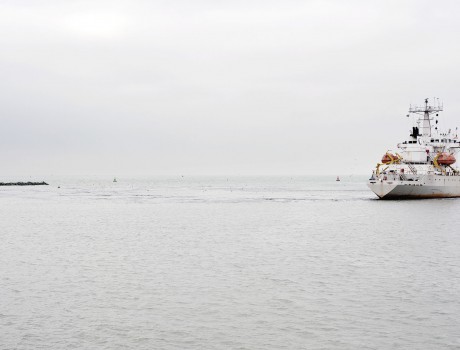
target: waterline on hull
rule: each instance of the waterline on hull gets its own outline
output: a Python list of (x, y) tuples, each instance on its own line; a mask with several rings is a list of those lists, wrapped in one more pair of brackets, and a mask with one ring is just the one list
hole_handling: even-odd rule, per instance
[(381, 182), (373, 183), (369, 183), (368, 186), (380, 199), (418, 199), (441, 198), (455, 198), (460, 197), (460, 187), (456, 186), (440, 186), (412, 184), (389, 184)]

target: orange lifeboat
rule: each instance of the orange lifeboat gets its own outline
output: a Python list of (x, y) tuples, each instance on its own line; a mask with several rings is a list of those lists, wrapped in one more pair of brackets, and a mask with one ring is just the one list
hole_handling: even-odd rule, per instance
[(455, 159), (454, 155), (446, 153), (440, 153), (437, 158), (437, 163), (441, 165), (450, 165), (455, 163), (456, 161), (456, 157)]
[(382, 160), (381, 160), (383, 164), (389, 164), (397, 161), (399, 158), (398, 156), (388, 152), (382, 157)]

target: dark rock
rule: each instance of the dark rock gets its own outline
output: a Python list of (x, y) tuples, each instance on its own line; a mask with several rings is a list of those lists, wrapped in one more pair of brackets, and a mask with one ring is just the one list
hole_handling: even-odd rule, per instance
[(44, 182), (11, 182), (7, 183), (3, 182), (0, 182), (0, 186), (31, 186), (44, 185), (48, 185), (47, 183), (43, 181)]

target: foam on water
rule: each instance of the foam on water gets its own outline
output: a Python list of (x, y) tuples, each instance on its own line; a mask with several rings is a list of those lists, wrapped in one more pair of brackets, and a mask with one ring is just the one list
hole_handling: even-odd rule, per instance
[(287, 177), (267, 178), (176, 178), (119, 179), (118, 183), (97, 179), (52, 179), (50, 187), (0, 188), (1, 245), (0, 250), (0, 349), (54, 349), (73, 348), (96, 349), (455, 349), (460, 348), (460, 277), (460, 237), (458, 233), (460, 200), (380, 201), (364, 186), (365, 179), (347, 179), (336, 184), (335, 178)]

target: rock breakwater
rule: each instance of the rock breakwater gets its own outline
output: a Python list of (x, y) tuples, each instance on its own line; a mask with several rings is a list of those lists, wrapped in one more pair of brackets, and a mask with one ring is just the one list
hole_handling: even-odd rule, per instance
[(0, 182), (0, 186), (31, 186), (44, 185), (48, 185), (48, 183), (44, 182)]

